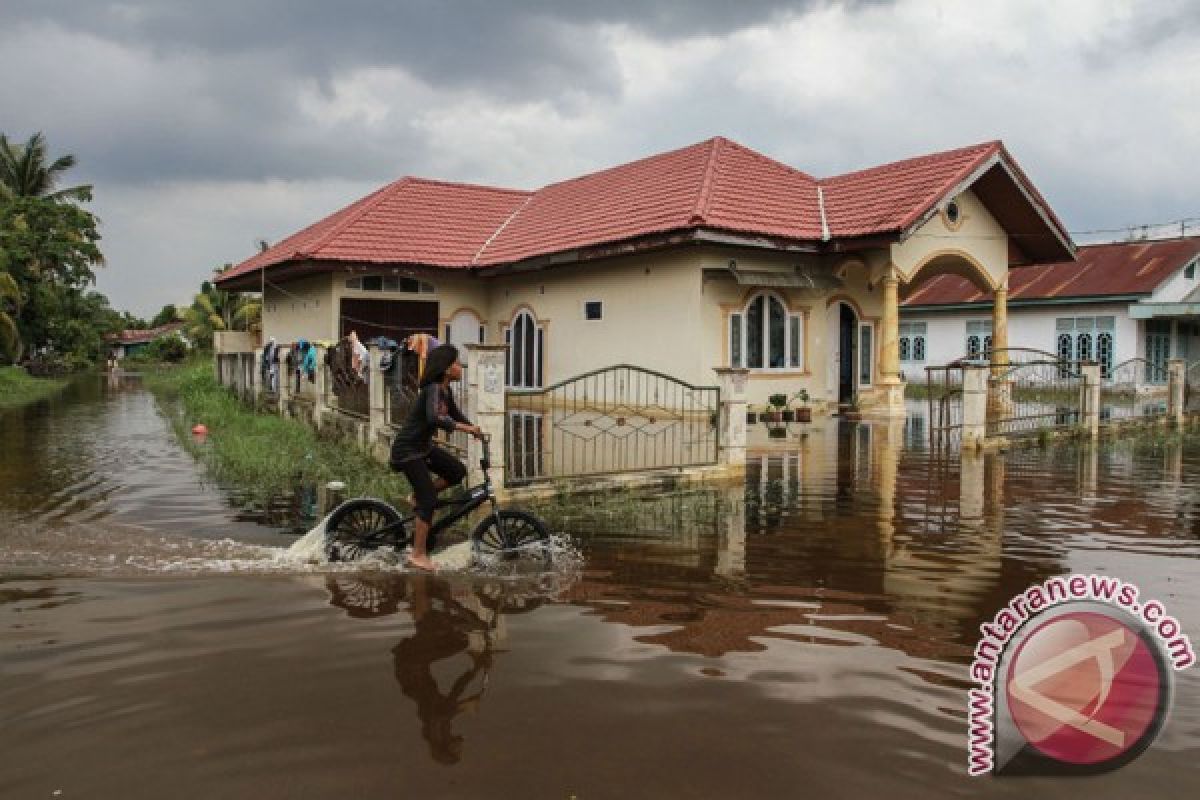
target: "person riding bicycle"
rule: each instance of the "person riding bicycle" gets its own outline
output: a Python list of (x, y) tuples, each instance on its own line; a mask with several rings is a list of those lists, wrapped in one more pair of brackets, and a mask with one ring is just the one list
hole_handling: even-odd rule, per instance
[(427, 553), (427, 540), (438, 496), (445, 488), (462, 483), (468, 471), (463, 463), (433, 442), (434, 433), (439, 429), (449, 432), (462, 431), (477, 437), (482, 435), (479, 427), (472, 424), (458, 408), (449, 389), (449, 383), (462, 377), (462, 367), (458, 359), (458, 349), (446, 343), (435, 348), (429, 353), (420, 382), (420, 388), (405, 422), (393, 440), (390, 457), (390, 468), (404, 474), (413, 488), (413, 498), (416, 518), (413, 545), (409, 563), (421, 569), (432, 570), (434, 566)]

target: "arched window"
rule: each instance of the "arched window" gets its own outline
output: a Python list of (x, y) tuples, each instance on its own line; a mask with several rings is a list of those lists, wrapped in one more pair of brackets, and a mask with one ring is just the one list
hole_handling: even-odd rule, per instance
[(730, 366), (770, 370), (803, 370), (804, 332), (802, 315), (789, 313), (783, 301), (775, 294), (763, 292), (753, 295), (743, 310), (729, 315)]
[(513, 388), (540, 388), (543, 384), (543, 348), (544, 340), (543, 331), (529, 311), (523, 309), (514, 318), (511, 324), (505, 331), (505, 341), (509, 347), (506, 368), (506, 385)]

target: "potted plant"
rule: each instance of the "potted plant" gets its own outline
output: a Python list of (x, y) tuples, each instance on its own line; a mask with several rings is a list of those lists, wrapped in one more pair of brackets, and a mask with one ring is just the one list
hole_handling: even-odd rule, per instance
[(804, 423), (809, 423), (812, 419), (812, 408), (809, 406), (810, 398), (807, 390), (802, 389), (792, 396), (797, 405), (793, 410), (794, 421)]
[(747, 406), (747, 424), (755, 424), (758, 420), (759, 414), (754, 405), (751, 404)]
[(777, 423), (783, 420), (783, 412), (787, 402), (787, 396), (784, 394), (771, 394), (768, 399), (768, 409), (764, 415), (764, 419), (769, 422)]
[(860, 402), (857, 392), (850, 399), (848, 403), (842, 408), (841, 413), (842, 417), (847, 420), (854, 421), (861, 420), (862, 416)]

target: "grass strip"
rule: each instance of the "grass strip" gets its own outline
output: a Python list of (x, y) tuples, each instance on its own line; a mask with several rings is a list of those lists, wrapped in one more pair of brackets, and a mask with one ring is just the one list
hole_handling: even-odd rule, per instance
[[(183, 446), (204, 463), (210, 475), (219, 483), (245, 492), (262, 501), (305, 485), (319, 485), (334, 479), (346, 482), (348, 496), (375, 496), (395, 501), (408, 493), (407, 482), (353, 443), (324, 437), (298, 420), (253, 411), (216, 381), (211, 357), (195, 357), (177, 368), (145, 373), (144, 384), (155, 394)], [(197, 422), (207, 426), (208, 434), (201, 442), (190, 433)]]
[(31, 377), (23, 368), (13, 366), (9, 367), (0, 367), (0, 410), (19, 407), (53, 395), (61, 391), (69, 382), (64, 379)]

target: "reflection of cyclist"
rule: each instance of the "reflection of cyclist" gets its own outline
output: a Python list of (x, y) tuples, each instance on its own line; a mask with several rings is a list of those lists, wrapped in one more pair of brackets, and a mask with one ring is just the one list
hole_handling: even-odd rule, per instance
[(423, 569), (432, 570), (434, 566), (427, 553), (426, 544), (438, 494), (447, 487), (461, 483), (466, 475), (465, 465), (449, 453), (433, 444), (433, 435), (439, 428), (448, 432), (463, 431), (478, 436), (481, 432), (459, 410), (448, 387), (450, 382), (461, 378), (462, 371), (457, 349), (451, 345), (441, 345), (429, 353), (421, 380), (421, 387), (404, 424), (393, 441), (390, 459), (391, 468), (404, 473), (412, 487), (416, 517), (413, 547), (408, 563)]
[[(404, 694), (415, 701), (423, 735), (435, 760), (448, 764), (457, 763), (462, 755), (463, 738), (452, 732), (453, 719), (463, 711), (477, 709), (483, 689), (467, 695), (477, 676), (491, 666), (490, 646), (479, 652), (470, 647), (470, 633), (487, 629), (478, 615), (455, 599), (450, 586), (429, 576), (415, 575), (411, 582), (411, 607), (415, 628), (414, 634), (393, 648), (396, 678)], [(433, 674), (433, 664), (464, 652), (471, 656), (471, 664), (444, 695)]]

